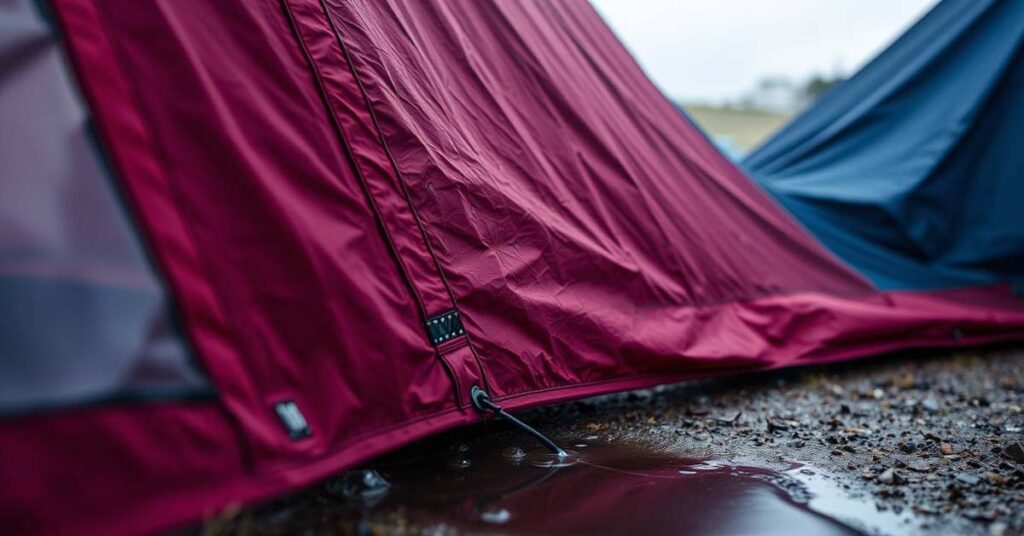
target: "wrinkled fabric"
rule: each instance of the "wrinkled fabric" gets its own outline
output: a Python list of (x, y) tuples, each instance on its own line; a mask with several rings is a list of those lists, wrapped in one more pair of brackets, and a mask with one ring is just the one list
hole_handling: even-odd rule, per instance
[[(484, 418), (468, 402), (469, 389), (479, 385), (510, 409), (712, 375), (841, 360), (900, 348), (976, 344), (1024, 337), (1024, 304), (1004, 286), (884, 294), (833, 256), (672, 109), (586, 2), (267, 0), (247, 2), (57, 0), (53, 5), (68, 42), (68, 52), (117, 175), (181, 308), (185, 330), (218, 393), (217, 401), (78, 409), (0, 422), (0, 449), (18, 454), (0, 482), (0, 523), (22, 532), (65, 530), (141, 531), (176, 526), (238, 501), (253, 501), (297, 488), (429, 434)], [(457, 309), (467, 332), (432, 346), (424, 322)], [(311, 433), (293, 438), (274, 408), (285, 401), (300, 411)], [(90, 490), (55, 514), (49, 502), (68, 488)], [(81, 447), (56, 459), (52, 446), (74, 441)]]
[(1019, 207), (1024, 195), (1024, 153), (1019, 149), (1024, 132), (1024, 2), (1009, 0), (945, 1), (939, 4), (878, 57), (850, 79), (829, 92), (745, 160), (742, 165), (831, 250), (883, 289), (925, 289), (1005, 282), (1024, 284), (1024, 214)]

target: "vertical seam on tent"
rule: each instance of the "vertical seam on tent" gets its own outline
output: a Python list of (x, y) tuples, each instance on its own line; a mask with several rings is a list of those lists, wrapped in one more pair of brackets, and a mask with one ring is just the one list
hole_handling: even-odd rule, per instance
[(427, 237), (426, 231), (411, 200), (405, 181), (390, 150), (374, 110), (359, 74), (337, 27), (324, 1), (319, 0), (322, 9), (329, 26), (344, 56), (345, 61), (356, 83), (377, 134), (384, 153), (387, 158), (411, 215), (416, 224), (422, 240), (427, 251), (430, 255), (452, 304), (456, 305), (455, 297), (444, 275), (439, 261), (434, 253)]
[[(152, 156), (158, 162), (166, 160), (153, 135), (152, 121), (141, 102), (138, 89), (125, 74), (124, 61), (124, 52), (121, 45), (112, 37), (106, 15), (98, 5), (93, 3), (99, 28), (107, 37), (113, 57), (113, 63), (123, 79), (128, 90), (141, 125), (144, 125), (153, 147)], [(251, 442), (252, 436), (224, 402), (220, 390), (215, 388), (219, 403), (227, 414), (231, 416), (229, 420), (235, 429), (245, 465), (251, 469), (256, 466), (255, 457)], [(218, 303), (231, 330), (230, 338), (236, 351), (243, 351), (237, 338), (238, 324), (231, 307), (227, 306), (218, 285), (211, 285), (211, 294), (216, 297)], [(191, 227), (183, 224), (182, 227), (207, 278), (213, 280), (207, 257), (197, 245), (195, 235)], [(172, 181), (166, 181), (170, 204), (178, 212), (179, 216), (186, 214)], [(150, 231), (145, 224), (140, 226), (145, 236), (152, 236)], [(260, 387), (257, 378), (250, 374), (246, 379)], [(168, 284), (172, 289), (176, 286), (168, 279)], [(129, 193), (133, 200), (136, 195)], [(160, 166), (161, 172), (165, 168)], [(188, 220), (182, 218), (183, 223)]]
[(427, 318), (429, 314), (417, 289), (386, 225), (380, 209), (369, 188), (366, 179), (359, 166), (338, 121), (320, 71), (301, 34), (290, 4), (287, 0), (282, 0), (281, 3), (293, 34), (309, 66), (316, 83), (317, 89), (329, 117), (332, 129), (340, 141), (349, 164), (357, 178), (361, 190), (366, 198), (377, 225), (383, 236), (389, 251), (403, 280), (408, 288), (423, 318)]
[[(403, 176), (390, 150), (371, 102), (360, 77), (359, 73), (337, 26), (324, 0), (318, 0), (330, 28), (344, 56), (345, 61), (349, 68), (363, 98), (366, 109), (372, 121), (385, 155), (391, 166), (411, 215), (416, 224), (425, 247), (435, 266), (442, 284), (446, 291), (453, 307), (457, 310), (458, 306), (457, 300), (445, 275), (442, 265), (434, 252), (427, 235), (426, 230), (413, 204)], [(481, 381), (486, 385), (488, 384), (480, 358), (479, 354), (467, 329), (465, 335), (469, 347), (480, 373)]]

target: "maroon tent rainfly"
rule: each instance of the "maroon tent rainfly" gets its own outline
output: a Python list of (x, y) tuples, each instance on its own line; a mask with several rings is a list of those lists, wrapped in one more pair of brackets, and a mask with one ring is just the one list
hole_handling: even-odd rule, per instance
[(1024, 337), (1024, 301), (1000, 284), (938, 291), (880, 291), (830, 253), (674, 111), (586, 1), (533, 2), (338, 0), (169, 1), (53, 0), (44, 14), (29, 0), (0, 8), (0, 277), (0, 525), (10, 532), (141, 532), (180, 526), (225, 507), (296, 489), (426, 435), (487, 418), (469, 400), (475, 386), (507, 410), (718, 374), (842, 360), (901, 348), (963, 345)]

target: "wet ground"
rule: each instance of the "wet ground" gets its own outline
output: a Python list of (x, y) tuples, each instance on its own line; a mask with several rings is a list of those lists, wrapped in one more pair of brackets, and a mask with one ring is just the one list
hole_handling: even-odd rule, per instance
[(520, 413), (520, 417), (554, 437), (571, 455), (560, 460), (499, 422), (447, 433), (412, 446), (298, 494), (251, 509), (225, 513), (201, 527), (206, 534), (459, 534), (463, 533), (562, 534), (1022, 534), (1024, 528), (1024, 349), (1005, 348), (965, 353), (916, 352), (841, 365), (731, 377), (596, 398)]

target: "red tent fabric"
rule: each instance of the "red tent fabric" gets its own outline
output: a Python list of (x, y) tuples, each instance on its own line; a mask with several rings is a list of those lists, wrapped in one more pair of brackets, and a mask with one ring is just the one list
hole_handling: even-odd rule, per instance
[(301, 0), (230, 2), (53, 0), (73, 68), (120, 186), (181, 313), (184, 331), (217, 398), (79, 407), (19, 415), (0, 421), (0, 524), (17, 533), (59, 530), (136, 532), (177, 526), (225, 507), (295, 489), (431, 433), (484, 418), (469, 405), (468, 390), (478, 384), (509, 409), (717, 374), (833, 361), (909, 347), (973, 344), (1024, 337), (1024, 304), (1003, 285), (931, 292), (880, 292), (832, 256), (674, 111), (586, 1), (536, 2)]

